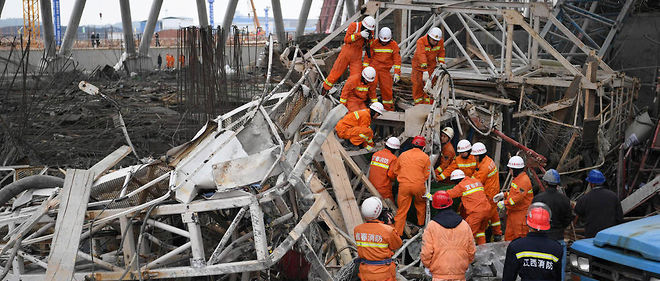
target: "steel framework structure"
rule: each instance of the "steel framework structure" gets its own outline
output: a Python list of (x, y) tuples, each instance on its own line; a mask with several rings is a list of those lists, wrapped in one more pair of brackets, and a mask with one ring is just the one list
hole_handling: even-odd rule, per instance
[(39, 12), (39, 0), (23, 0), (23, 37), (26, 42), (29, 38), (33, 44), (36, 44), (40, 37)]

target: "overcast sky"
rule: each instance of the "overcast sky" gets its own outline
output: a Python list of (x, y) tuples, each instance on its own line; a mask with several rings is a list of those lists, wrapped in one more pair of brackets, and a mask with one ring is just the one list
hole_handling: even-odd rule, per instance
[[(87, 0), (80, 25), (107, 24), (121, 22), (121, 17), (119, 7), (119, 2), (116, 0)], [(198, 21), (195, 0), (164, 0), (159, 18), (170, 16), (191, 17), (197, 25)], [(130, 0), (132, 21), (139, 21), (147, 19), (152, 0)], [(1, 18), (22, 18), (22, 0), (6, 0), (5, 6), (2, 12)], [(302, 0), (281, 0), (283, 17), (286, 18), (298, 18)], [(61, 21), (62, 25), (67, 25), (69, 20), (71, 11), (75, 0), (60, 0), (61, 10)], [(221, 24), (226, 8), (228, 0), (215, 0), (214, 5), (214, 16), (216, 25)], [(239, 13), (243, 15), (252, 14), (250, 0), (239, 0), (236, 13)], [(271, 6), (271, 0), (253, 0), (256, 7), (258, 16), (264, 17), (264, 8)], [(313, 0), (309, 18), (318, 18), (324, 0)], [(272, 18), (272, 8), (268, 13)], [(98, 16), (102, 12), (102, 19)], [(207, 13), (208, 11), (208, 1), (207, 3)]]

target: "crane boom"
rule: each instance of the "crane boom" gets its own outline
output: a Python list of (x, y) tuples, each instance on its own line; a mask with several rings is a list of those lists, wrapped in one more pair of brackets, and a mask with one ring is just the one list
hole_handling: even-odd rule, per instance
[(255, 25), (255, 27), (257, 30), (257, 34), (260, 32), (258, 31), (262, 29), (261, 28), (258, 18), (255, 5), (253, 0), (250, 0), (251, 5), (253, 12), (253, 17)]

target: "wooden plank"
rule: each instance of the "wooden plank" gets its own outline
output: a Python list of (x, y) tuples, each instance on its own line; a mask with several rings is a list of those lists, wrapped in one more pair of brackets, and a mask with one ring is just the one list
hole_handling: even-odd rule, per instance
[(45, 280), (72, 280), (74, 273), (74, 269), (83, 226), (84, 219), (92, 183), (93, 183), (95, 174), (92, 170), (84, 170), (68, 169), (60, 199), (61, 203), (59, 209), (55, 227), (54, 236), (50, 253), (48, 267)]
[(104, 158), (89, 169), (94, 175), (94, 180), (96, 180), (102, 176), (105, 172), (113, 167), (120, 161), (125, 157), (132, 151), (130, 147), (126, 145), (124, 145), (113, 152)]
[(549, 113), (564, 109), (570, 107), (574, 104), (575, 98), (569, 98), (567, 99), (562, 99), (548, 104), (543, 106), (540, 110), (527, 110), (518, 112), (513, 114), (513, 118), (527, 117), (533, 115), (540, 115)]
[(354, 238), (354, 228), (358, 225), (364, 222), (362, 218), (360, 210), (356, 201), (355, 195), (352, 189), (348, 175), (341, 157), (337, 152), (337, 151), (343, 147), (337, 145), (337, 143), (327, 140), (335, 137), (331, 135), (326, 140), (321, 147), (322, 152), (334, 190), (338, 205), (344, 219), (347, 231), (350, 236)]
[(512, 105), (516, 103), (516, 101), (504, 98), (499, 98), (493, 97), (486, 95), (473, 92), (460, 89), (454, 89), (455, 92), (457, 97), (463, 97), (467, 98), (480, 100), (492, 103), (504, 105), (508, 106)]
[[(576, 76), (573, 80), (569, 86), (565, 91), (562, 99), (576, 98), (580, 88), (581, 77)], [(553, 114), (554, 119), (558, 120), (565, 123), (569, 120), (567, 120), (568, 114), (573, 111), (572, 109), (578, 105), (574, 102), (572, 105), (566, 108), (555, 111)]]
[(568, 154), (572, 148), (574, 142), (578, 135), (578, 131), (574, 131), (565, 149), (562, 154), (557, 166), (557, 171), (562, 171), (564, 161), (565, 161), (568, 155)]
[[(584, 99), (585, 103), (584, 104), (584, 119), (591, 119), (594, 115), (594, 110), (596, 99), (596, 91), (594, 90), (585, 89), (584, 93), (585, 95)], [(585, 72), (585, 77), (591, 82), (596, 82), (596, 76), (598, 68), (597, 63), (594, 58), (592, 53), (587, 60)]]
[(654, 179), (638, 189), (630, 195), (620, 202), (623, 210), (624, 215), (631, 211), (648, 200), (660, 191), (660, 175), (656, 175)]

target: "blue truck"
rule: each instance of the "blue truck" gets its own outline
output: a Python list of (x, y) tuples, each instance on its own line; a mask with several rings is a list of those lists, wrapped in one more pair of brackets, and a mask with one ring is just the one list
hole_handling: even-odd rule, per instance
[(635, 280), (646, 281), (660, 281), (660, 214), (629, 222), (602, 230), (593, 238), (575, 241), (569, 249), (567, 265), (570, 269), (573, 280), (612, 280), (631, 281)]

